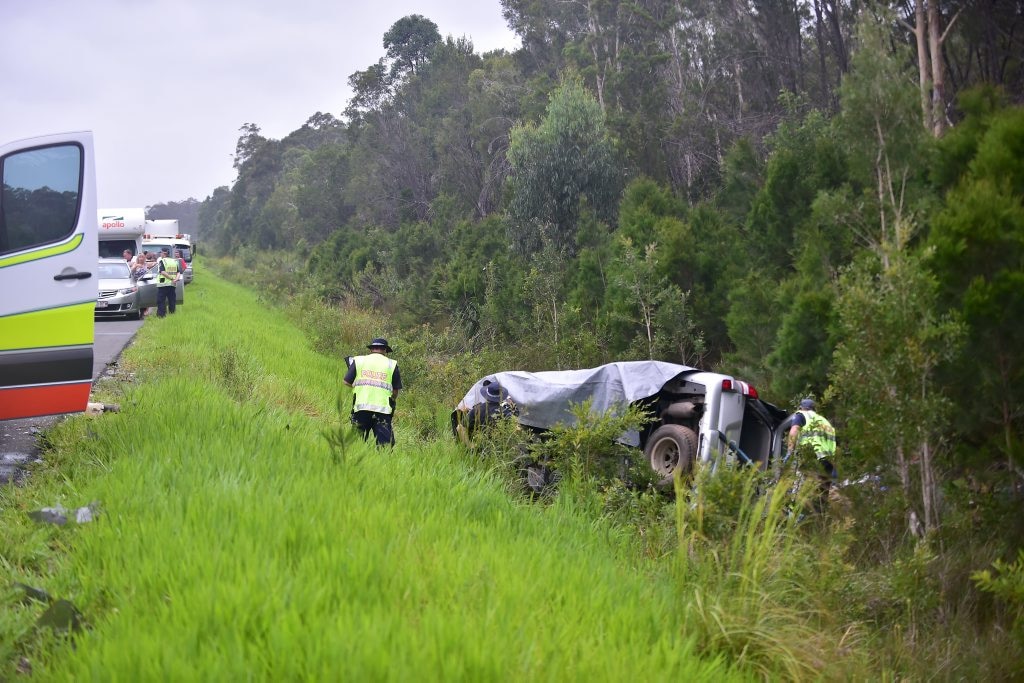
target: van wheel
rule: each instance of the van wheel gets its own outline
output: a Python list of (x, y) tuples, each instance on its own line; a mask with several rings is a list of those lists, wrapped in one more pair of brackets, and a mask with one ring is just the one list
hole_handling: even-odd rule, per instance
[(660, 427), (653, 432), (645, 445), (644, 452), (653, 470), (661, 476), (671, 476), (676, 473), (685, 474), (690, 472), (697, 450), (697, 434), (691, 429), (682, 425), (668, 424)]

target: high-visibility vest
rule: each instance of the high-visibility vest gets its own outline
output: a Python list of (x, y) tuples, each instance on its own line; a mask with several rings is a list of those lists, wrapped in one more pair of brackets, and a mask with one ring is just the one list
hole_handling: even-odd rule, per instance
[(390, 359), (383, 354), (373, 353), (363, 356), (359, 356), (354, 359), (356, 370), (355, 378), (352, 385), (354, 392), (354, 411), (369, 411), (385, 414), (392, 414), (390, 400), (393, 390), (393, 377), (397, 362)]
[(801, 410), (797, 411), (804, 416), (806, 424), (800, 429), (798, 445), (808, 444), (814, 451), (818, 460), (834, 456), (836, 449), (835, 431), (833, 426), (822, 416), (811, 410)]
[(169, 257), (165, 257), (158, 260), (158, 271), (166, 272), (175, 276), (174, 278), (166, 278), (161, 274), (158, 278), (158, 286), (173, 286), (179, 270), (179, 265), (176, 259)]

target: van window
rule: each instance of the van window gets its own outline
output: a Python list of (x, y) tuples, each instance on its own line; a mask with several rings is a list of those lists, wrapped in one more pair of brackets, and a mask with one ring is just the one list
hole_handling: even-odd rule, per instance
[(105, 239), (99, 241), (98, 248), (100, 258), (122, 258), (125, 250), (131, 251), (134, 256), (137, 248), (135, 241), (130, 239)]
[(58, 241), (72, 234), (76, 227), (81, 191), (83, 152), (78, 144), (63, 144), (15, 152), (0, 160), (0, 175), (3, 179), (0, 194), (0, 254), (17, 251)]

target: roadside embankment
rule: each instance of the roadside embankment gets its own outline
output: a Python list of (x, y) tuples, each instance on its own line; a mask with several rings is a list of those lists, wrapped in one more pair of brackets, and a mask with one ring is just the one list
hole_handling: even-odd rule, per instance
[[(343, 359), (320, 355), (282, 313), (262, 306), (250, 291), (207, 274), (189, 288), (190, 304), (167, 318), (148, 322), (112, 377), (97, 388), (97, 399), (121, 404), (120, 413), (67, 419), (49, 434), (50, 447), (30, 486), (5, 492), (0, 508), (6, 530), (2, 552), (10, 578), (75, 604), (84, 622), (73, 648), (33, 626), (46, 606), (11, 588), (2, 598), (3, 676), (26, 670), (47, 678), (203, 679), (654, 679), (721, 680), (740, 676), (720, 660), (700, 659), (686, 640), (674, 590), (648, 578), (619, 556), (600, 525), (559, 504), (544, 508), (515, 502), (488, 473), (466, 466), (453, 446), (410, 437), (398, 429), (399, 446), (391, 453), (351, 444), (342, 456), (329, 448), (321, 432), (338, 424), (337, 403)], [(25, 512), (58, 503), (70, 509), (96, 501), (99, 514), (88, 524), (54, 526), (32, 523)]]

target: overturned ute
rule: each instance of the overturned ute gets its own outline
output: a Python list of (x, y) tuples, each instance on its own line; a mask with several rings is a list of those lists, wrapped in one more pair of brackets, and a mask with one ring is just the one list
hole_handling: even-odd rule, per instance
[(754, 387), (731, 376), (659, 361), (612, 362), (592, 369), (533, 372), (515, 371), (499, 372), (476, 381), (451, 416), (454, 431), (463, 416), (483, 413), (487, 402), (508, 399), (517, 407), (514, 417), (522, 426), (544, 431), (560, 423), (570, 425), (576, 421), (570, 407), (590, 401), (592, 413), (601, 414), (638, 403), (650, 412), (654, 420), (641, 429), (625, 433), (618, 439), (624, 444), (643, 449), (645, 458), (656, 473), (665, 477), (689, 473), (697, 462), (716, 466), (722, 459), (735, 458), (764, 467), (781, 453), (784, 437), (781, 427), (787, 416), (786, 412), (759, 399)]

